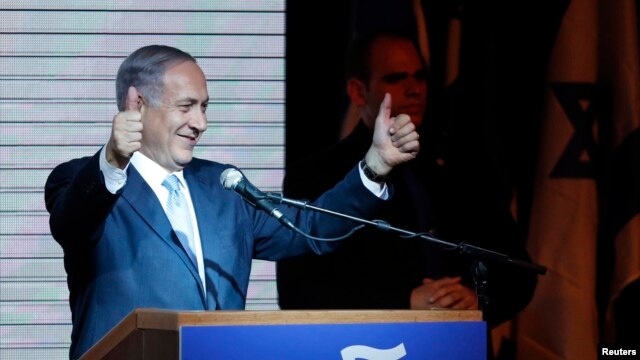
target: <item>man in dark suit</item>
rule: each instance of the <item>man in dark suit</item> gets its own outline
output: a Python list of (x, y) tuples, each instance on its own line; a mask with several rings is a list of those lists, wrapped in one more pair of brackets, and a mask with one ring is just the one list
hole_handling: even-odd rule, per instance
[[(70, 357), (78, 358), (132, 310), (139, 307), (188, 310), (244, 309), (252, 258), (274, 260), (310, 252), (321, 253), (332, 250), (334, 244), (309, 240), (282, 226), (275, 219), (251, 206), (234, 193), (224, 190), (219, 181), (222, 172), (232, 166), (194, 158), (192, 152), (207, 127), (206, 110), (209, 98), (204, 74), (192, 56), (175, 48), (153, 45), (136, 50), (121, 64), (116, 81), (119, 113), (114, 116), (111, 136), (106, 145), (93, 156), (72, 160), (55, 168), (47, 180), (45, 194), (52, 235), (63, 248), (69, 288), (73, 327)], [(367, 171), (355, 166), (334, 189), (318, 199), (317, 205), (367, 218), (387, 195), (387, 187), (367, 178), (367, 174), (385, 175), (395, 166), (415, 157), (419, 147), (414, 125), (405, 117), (389, 118), (390, 99), (388, 95), (382, 103), (371, 147), (362, 161)], [(281, 211), (303, 231), (322, 237), (341, 235), (354, 226), (351, 222), (283, 207)]]
[[(399, 32), (381, 30), (355, 40), (350, 50), (347, 66), (347, 92), (352, 102), (359, 110), (361, 120), (351, 134), (334, 146), (317, 153), (296, 166), (287, 168), (284, 186), (285, 195), (294, 198), (314, 199), (350, 170), (348, 165), (367, 152), (367, 140), (371, 135), (378, 110), (373, 105), (389, 92), (394, 100), (391, 114), (406, 113), (416, 125), (427, 131), (420, 135), (423, 149), (417, 158), (396, 168), (387, 180), (394, 185), (394, 197), (380, 209), (376, 216), (394, 226), (414, 231), (431, 232), (438, 237), (455, 243), (465, 241), (523, 259), (528, 259), (524, 246), (524, 238), (506, 206), (486, 188), (475, 194), (478, 174), (469, 173), (460, 164), (460, 156), (444, 156), (435, 137), (428, 134), (434, 125), (423, 120), (427, 99), (427, 75), (426, 68), (411, 37)], [(290, 258), (277, 263), (277, 277), (280, 307), (284, 309), (310, 309), (406, 308), (417, 309), (443, 308), (456, 309), (478, 309), (478, 302), (471, 274), (471, 259), (418, 239), (401, 239), (395, 234), (369, 229), (355, 234), (334, 252), (323, 256)], [(491, 326), (512, 317), (529, 302), (535, 286), (535, 275), (499, 264), (486, 262), (489, 269), (487, 294), (490, 301), (483, 314)]]

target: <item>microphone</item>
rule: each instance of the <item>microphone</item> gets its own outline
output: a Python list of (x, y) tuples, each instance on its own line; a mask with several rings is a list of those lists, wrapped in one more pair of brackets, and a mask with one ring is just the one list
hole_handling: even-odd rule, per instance
[(296, 228), (290, 220), (286, 218), (282, 212), (270, 201), (266, 194), (261, 191), (248, 181), (241, 172), (234, 168), (229, 168), (224, 170), (220, 177), (221, 184), (225, 189), (232, 190), (239, 194), (242, 198), (253, 206), (267, 213), (278, 220), (283, 225), (291, 229), (296, 230)]

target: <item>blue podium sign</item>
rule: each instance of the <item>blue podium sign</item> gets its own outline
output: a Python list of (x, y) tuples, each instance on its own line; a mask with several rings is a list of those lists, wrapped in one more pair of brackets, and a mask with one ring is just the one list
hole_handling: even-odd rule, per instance
[(486, 358), (486, 323), (480, 321), (460, 322), (408, 322), (380, 323), (327, 324), (230, 325), (200, 326), (181, 326), (180, 331), (180, 356), (181, 360), (214, 359), (331, 359), (354, 360), (366, 359), (370, 360), (423, 359), (476, 360)]

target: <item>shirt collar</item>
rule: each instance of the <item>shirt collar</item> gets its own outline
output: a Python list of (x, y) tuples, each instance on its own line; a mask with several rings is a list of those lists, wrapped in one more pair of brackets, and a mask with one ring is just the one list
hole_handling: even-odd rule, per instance
[[(145, 155), (138, 151), (133, 154), (131, 158), (131, 163), (136, 169), (147, 183), (153, 188), (162, 188), (162, 183), (169, 174), (165, 169)], [(181, 185), (184, 189), (186, 183), (184, 177), (184, 171), (182, 170), (172, 173), (177, 176), (181, 183)]]

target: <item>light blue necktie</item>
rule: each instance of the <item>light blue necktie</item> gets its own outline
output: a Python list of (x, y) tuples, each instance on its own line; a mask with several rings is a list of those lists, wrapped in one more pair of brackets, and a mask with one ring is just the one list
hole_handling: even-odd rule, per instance
[(195, 254), (195, 248), (193, 231), (190, 214), (185, 195), (180, 188), (180, 182), (178, 178), (175, 174), (170, 174), (161, 184), (169, 190), (169, 196), (167, 202), (167, 208), (166, 212), (173, 228), (187, 254), (196, 267), (198, 269), (198, 263)]

